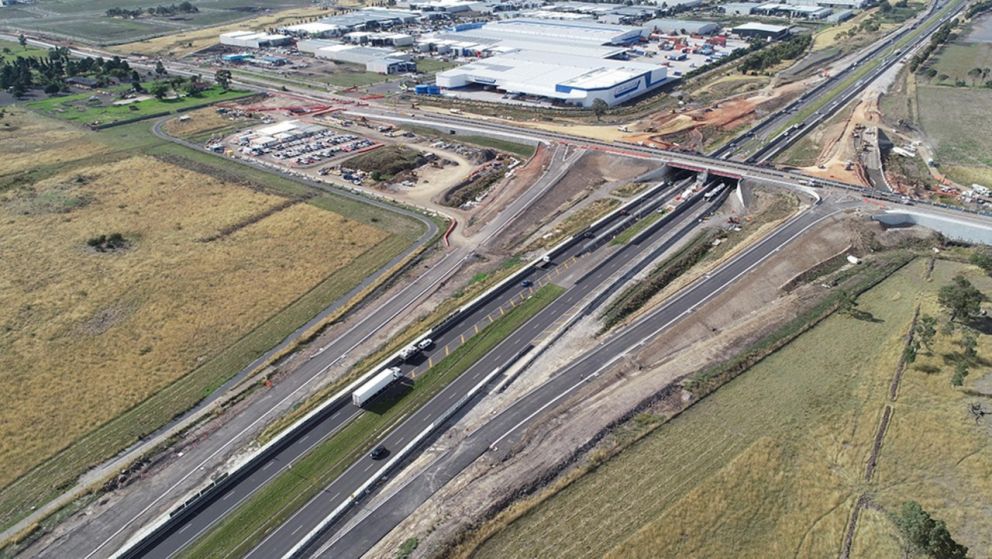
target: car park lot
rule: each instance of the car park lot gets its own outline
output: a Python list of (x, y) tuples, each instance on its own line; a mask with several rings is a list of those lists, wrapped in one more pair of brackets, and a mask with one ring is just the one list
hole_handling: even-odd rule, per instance
[[(309, 167), (379, 147), (383, 144), (372, 139), (358, 134), (342, 132), (315, 124), (304, 124), (297, 121), (285, 121), (275, 125), (253, 129), (232, 138), (230, 144), (241, 154), (283, 166), (300, 167)], [(269, 133), (274, 129), (280, 132)], [(223, 149), (222, 144), (216, 149)]]

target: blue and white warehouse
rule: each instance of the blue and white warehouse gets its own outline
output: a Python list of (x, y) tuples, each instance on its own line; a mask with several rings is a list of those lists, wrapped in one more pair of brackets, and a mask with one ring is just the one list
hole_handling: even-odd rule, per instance
[(555, 53), (552, 57), (547, 53), (531, 51), (520, 51), (482, 59), (436, 74), (436, 84), (445, 89), (457, 89), (475, 85), (490, 86), (507, 93), (541, 97), (583, 107), (591, 107), (596, 99), (601, 99), (611, 106), (621, 104), (655, 89), (667, 82), (667, 67), (624, 60), (604, 59)]

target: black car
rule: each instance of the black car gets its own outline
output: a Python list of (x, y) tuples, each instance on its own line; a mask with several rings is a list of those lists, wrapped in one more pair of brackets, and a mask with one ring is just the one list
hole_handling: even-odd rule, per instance
[(376, 446), (370, 453), (370, 458), (374, 460), (380, 460), (384, 458), (389, 455), (389, 451), (383, 446)]
[(533, 286), (533, 282), (530, 280), (524, 280), (521, 282), (521, 286), (525, 288), (528, 288)]

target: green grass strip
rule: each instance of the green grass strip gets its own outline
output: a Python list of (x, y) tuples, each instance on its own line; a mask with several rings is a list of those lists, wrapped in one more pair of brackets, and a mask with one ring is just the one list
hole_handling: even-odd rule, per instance
[(86, 101), (93, 95), (89, 92), (65, 96), (56, 96), (27, 103), (28, 108), (41, 112), (47, 116), (62, 120), (87, 124), (95, 122), (106, 124), (138, 118), (144, 116), (171, 112), (209, 105), (217, 102), (243, 98), (254, 94), (248, 91), (233, 90), (223, 91), (218, 87), (203, 90), (198, 96), (186, 96), (175, 99), (158, 99), (152, 98), (125, 105), (89, 106)]
[(563, 293), (566, 289), (549, 283), (539, 289), (529, 298), (487, 326), (415, 380), (413, 389), (392, 401), (379, 402), (299, 460), (290, 469), (272, 480), (180, 555), (185, 558), (213, 557), (243, 557), (262, 540), (264, 536), (282, 524), (297, 510), (340, 475), (351, 463), (370, 448), (375, 440), (403, 418), (418, 409), (520, 327)]
[(610, 244), (619, 245), (626, 244), (638, 234), (649, 226), (663, 217), (664, 213), (655, 211), (648, 216), (639, 220), (612, 239)]

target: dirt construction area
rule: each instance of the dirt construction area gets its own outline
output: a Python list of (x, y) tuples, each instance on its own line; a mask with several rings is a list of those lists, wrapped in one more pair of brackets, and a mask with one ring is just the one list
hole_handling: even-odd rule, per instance
[[(490, 456), (479, 460), (426, 502), (421, 508), (374, 549), (371, 556), (388, 556), (407, 538), (416, 537), (420, 542), (414, 557), (461, 556), (494, 533), (498, 536), (480, 550), (483, 557), (528, 556), (561, 556), (563, 542), (553, 539), (544, 527), (540, 534), (518, 536), (506, 526), (544, 498), (539, 488), (533, 497), (512, 505), (491, 524), (478, 524), (492, 509), (524, 492), (550, 484), (552, 492), (567, 486), (583, 472), (596, 467), (619, 445), (636, 434), (639, 419), (651, 427), (681, 408), (692, 395), (677, 390), (664, 392), (679, 379), (746, 347), (818, 300), (824, 288), (815, 285), (786, 293), (781, 288), (799, 274), (880, 232), (857, 215), (840, 215), (820, 224), (787, 252), (770, 258), (728, 291), (716, 296), (679, 325), (679, 336), (661, 336), (626, 359), (583, 392), (556, 407), (558, 411), (529, 430), (503, 463)], [(544, 354), (505, 392), (478, 406), (432, 450), (443, 452), (480, 424), (484, 417), (503, 409), (586, 349), (600, 328), (598, 320), (585, 317)], [(583, 533), (594, 539), (568, 548), (567, 556), (598, 556), (613, 539), (596, 537), (602, 532), (586, 528)], [(634, 423), (614, 431), (609, 425), (627, 415), (652, 394), (668, 395)], [(602, 443), (574, 464), (568, 465), (576, 450), (602, 437)], [(588, 518), (602, 527), (613, 524), (592, 513)], [(454, 540), (466, 543), (456, 554), (449, 547)], [(753, 242), (759, 231), (739, 246)], [(621, 508), (629, 500), (614, 500)]]
[(507, 252), (513, 252), (533, 242), (535, 233), (554, 221), (567, 217), (566, 213), (573, 209), (580, 209), (584, 204), (592, 201), (598, 196), (594, 194), (597, 190), (606, 191), (602, 187), (611, 183), (624, 183), (658, 167), (657, 162), (619, 156), (597, 151), (585, 153), (548, 192), (526, 210), (519, 219), (519, 223), (527, 226), (508, 230), (495, 239), (492, 246)]

